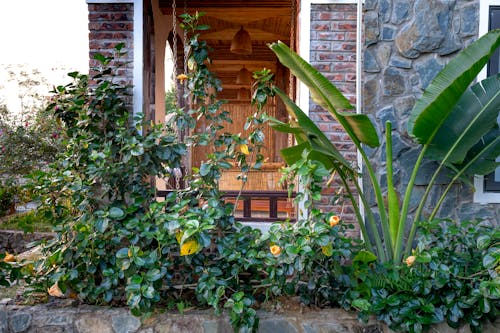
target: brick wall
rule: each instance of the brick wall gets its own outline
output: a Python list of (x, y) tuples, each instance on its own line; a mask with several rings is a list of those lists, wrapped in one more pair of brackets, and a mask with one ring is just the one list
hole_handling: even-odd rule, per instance
[[(356, 102), (356, 15), (357, 9), (356, 4), (332, 4), (328, 5), (311, 5), (311, 41), (310, 62), (338, 88), (350, 101), (354, 106)], [(343, 154), (349, 160), (356, 162), (356, 149), (343, 129), (334, 119), (329, 112), (314, 104), (310, 106), (310, 116), (319, 127)], [(335, 184), (323, 190), (325, 195), (319, 207), (327, 211), (334, 211), (341, 213), (345, 220), (354, 221), (355, 217), (350, 206), (336, 205), (332, 206), (331, 202), (338, 188)]]
[(119, 70), (117, 79), (122, 83), (131, 84), (133, 83), (133, 4), (120, 4), (88, 4), (89, 16), (89, 68), (96, 67), (98, 63), (94, 58), (95, 53), (100, 53), (106, 56), (112, 55), (116, 45), (123, 42), (128, 52), (122, 61), (129, 63), (126, 66)]

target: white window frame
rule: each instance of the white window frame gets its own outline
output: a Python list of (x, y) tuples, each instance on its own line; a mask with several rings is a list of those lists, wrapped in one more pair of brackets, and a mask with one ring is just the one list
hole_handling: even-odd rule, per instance
[[(500, 203), (500, 193), (489, 192), (485, 192), (484, 185), (484, 176), (474, 176), (474, 184), (475, 190), (473, 199), (475, 203), (483, 204), (496, 203)], [(479, 3), (480, 8), (479, 11), (479, 37), (487, 33), (489, 29), (489, 10), (491, 6), (500, 6), (500, 0), (481, 0)], [(485, 66), (478, 76), (478, 80), (484, 80), (487, 76), (487, 70)]]

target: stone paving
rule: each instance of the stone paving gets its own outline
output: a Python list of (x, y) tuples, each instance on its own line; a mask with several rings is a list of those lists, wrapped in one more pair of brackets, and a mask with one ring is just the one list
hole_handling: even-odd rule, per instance
[[(211, 310), (201, 311), (189, 311), (184, 314), (174, 313), (163, 313), (144, 320), (133, 316), (126, 309), (90, 306), (66, 306), (46, 304), (44, 305), (30, 306), (0, 305), (0, 333), (139, 333), (228, 333), (233, 331), (226, 316), (214, 316)], [(338, 309), (327, 309), (314, 311), (310, 310), (277, 313), (259, 312), (260, 322), (258, 333), (376, 333), (391, 332), (387, 327), (372, 320), (366, 325), (359, 322), (356, 318), (356, 314)], [(453, 333), (466, 333), (471, 331), (466, 327), (456, 330), (444, 324), (433, 328), (433, 332)], [(493, 324), (487, 324), (482, 332), (491, 333), (500, 332), (500, 320)]]

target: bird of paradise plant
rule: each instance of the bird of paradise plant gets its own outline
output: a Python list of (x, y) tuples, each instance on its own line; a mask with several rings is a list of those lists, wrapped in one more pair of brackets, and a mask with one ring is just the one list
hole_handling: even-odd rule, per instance
[[(282, 155), (287, 163), (291, 164), (304, 157), (323, 163), (331, 172), (335, 172), (341, 180), (350, 199), (360, 226), (360, 230), (368, 248), (377, 255), (378, 261), (399, 263), (410, 254), (418, 223), (422, 218), (423, 209), (438, 175), (445, 167), (453, 172), (452, 178), (427, 219), (433, 219), (453, 184), (473, 175), (484, 175), (492, 172), (499, 164), (495, 159), (500, 153), (500, 133), (497, 123), (500, 106), (500, 76), (494, 76), (470, 86), (500, 43), (500, 30), (493, 30), (463, 50), (445, 66), (426, 89), (413, 108), (408, 124), (408, 134), (422, 146), (401, 202), (393, 181), (393, 163), (391, 133), (391, 123), (387, 121), (385, 130), (387, 177), (387, 194), (386, 198), (364, 146), (379, 147), (380, 141), (375, 127), (367, 115), (344, 111), (355, 109), (336, 87), (313, 67), (280, 41), (269, 45), (282, 64), (291, 70), (294, 75), (308, 87), (314, 102), (329, 111), (349, 136), (359, 152), (375, 196), (379, 218), (369, 209), (363, 212), (348, 184), (353, 184), (364, 207), (368, 207), (366, 193), (358, 183), (359, 173), (343, 156), (306, 114), (278, 88), (274, 88), (275, 93), (283, 100), (291, 119), (288, 124), (272, 119), (272, 125), (276, 130), (293, 134), (297, 145), (281, 150)], [(424, 158), (437, 161), (438, 165), (411, 219), (409, 214), (410, 200), (417, 175)], [(410, 231), (406, 236), (405, 231), (408, 223), (412, 223)]]

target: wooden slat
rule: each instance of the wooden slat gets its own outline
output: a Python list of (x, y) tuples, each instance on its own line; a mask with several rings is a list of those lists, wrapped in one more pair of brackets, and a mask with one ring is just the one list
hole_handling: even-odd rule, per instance
[[(256, 222), (273, 222), (289, 220), (290, 221), (295, 221), (294, 215), (294, 208), (288, 200), (290, 199), (288, 191), (225, 191), (223, 194), (223, 198), (230, 202), (235, 203), (234, 199), (238, 197), (241, 199), (238, 203), (237, 211), (241, 211), (241, 204), (243, 204), (243, 217), (235, 217), (235, 219), (239, 221)], [(157, 198), (164, 198), (172, 191), (166, 191), (157, 191)], [(257, 216), (252, 216), (253, 212), (269, 212), (269, 217)], [(286, 213), (288, 217), (278, 217), (279, 213)], [(295, 191), (291, 195), (292, 198), (296, 196)]]

